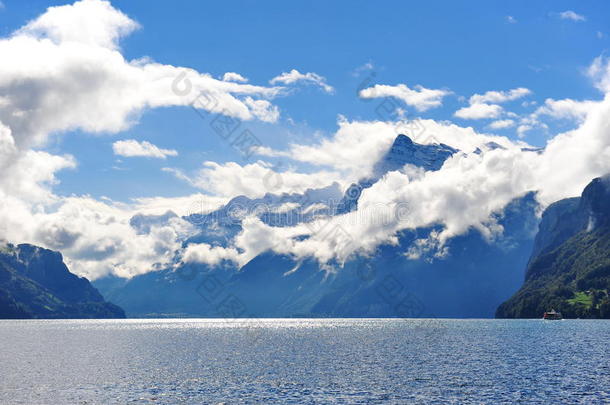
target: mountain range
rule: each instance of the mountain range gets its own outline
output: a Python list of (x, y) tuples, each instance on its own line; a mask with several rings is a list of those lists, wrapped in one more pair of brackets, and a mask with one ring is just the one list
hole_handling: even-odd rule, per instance
[[(397, 243), (379, 246), (372, 254), (354, 254), (344, 263), (320, 263), (312, 257), (299, 258), (266, 250), (240, 267), (230, 260), (223, 260), (213, 266), (201, 263), (184, 263), (177, 251), (172, 265), (130, 278), (107, 276), (90, 282), (69, 272), (60, 253), (26, 244), (18, 245), (5, 244), (0, 253), (0, 318), (52, 318), (131, 317), (416, 317), (537, 318), (550, 307), (562, 311), (566, 317), (610, 317), (610, 177), (594, 179), (579, 197), (559, 201), (549, 206), (539, 219), (539, 206), (534, 191), (519, 197), (494, 214), (494, 219), (504, 232), (491, 242), (475, 229), (450, 239), (445, 246), (443, 255), (423, 252), (416, 258), (407, 254), (417, 242), (441, 230), (440, 225), (407, 230), (397, 233)], [(388, 173), (410, 165), (424, 171), (438, 171), (446, 160), (459, 151), (443, 144), (419, 145), (404, 135), (399, 135), (387, 152), (374, 167), (371, 174), (342, 191), (338, 183), (299, 194), (267, 194), (260, 198), (236, 197), (215, 211), (206, 214), (194, 213), (182, 218), (198, 229), (182, 241), (182, 248), (203, 242), (213, 247), (226, 247), (241, 231), (245, 214), (255, 215), (267, 226), (286, 227), (309, 222), (317, 218), (341, 215), (356, 209), (363, 190), (370, 187)], [(152, 227), (165, 224), (178, 216), (170, 211), (162, 215), (134, 215), (129, 224), (139, 233), (149, 233)], [(489, 144), (491, 150), (502, 146)]]
[[(129, 316), (264, 317), (492, 317), (498, 305), (511, 296), (521, 286), (523, 271), (532, 248), (537, 219), (536, 212), (538, 205), (532, 192), (515, 200), (496, 215), (496, 220), (506, 230), (501, 238), (491, 243), (475, 230), (451, 239), (446, 247), (450, 253), (447, 257), (423, 256), (416, 260), (407, 258), (405, 254), (415, 241), (438, 231), (438, 227), (399, 232), (397, 245), (379, 247), (373, 255), (353, 257), (343, 265), (329, 269), (312, 258), (298, 259), (269, 251), (263, 252), (240, 268), (231, 262), (225, 261), (214, 267), (203, 264), (188, 264), (176, 262), (174, 267), (125, 279), (112, 276), (96, 280), (94, 284), (106, 297), (124, 308)], [(372, 175), (352, 185), (342, 193), (337, 184), (299, 194), (267, 195), (260, 199), (237, 197), (216, 211), (204, 215), (194, 214), (184, 218), (199, 227), (200, 231), (184, 242), (183, 246), (193, 243), (207, 243), (213, 246), (223, 246), (242, 230), (239, 210), (251, 210), (261, 203), (272, 210), (259, 213), (260, 220), (271, 226), (285, 226), (309, 221), (316, 215), (338, 215), (355, 209), (363, 189), (369, 187), (390, 171), (399, 170), (408, 164), (427, 171), (438, 170), (448, 158), (458, 151), (444, 144), (419, 145), (404, 135), (399, 135), (388, 151), (374, 167)], [(147, 217), (137, 217), (137, 226), (145, 227)], [(160, 216), (148, 218), (159, 222)]]

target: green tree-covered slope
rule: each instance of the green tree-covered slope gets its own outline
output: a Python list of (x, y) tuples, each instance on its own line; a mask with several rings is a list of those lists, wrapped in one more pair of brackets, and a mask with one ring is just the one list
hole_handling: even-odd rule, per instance
[(561, 312), (566, 318), (610, 318), (610, 178), (606, 176), (592, 181), (584, 190), (581, 198), (565, 200), (550, 206), (543, 215), (533, 254), (529, 262), (524, 285), (516, 294), (498, 308), (496, 318), (540, 318), (543, 312), (553, 308)]

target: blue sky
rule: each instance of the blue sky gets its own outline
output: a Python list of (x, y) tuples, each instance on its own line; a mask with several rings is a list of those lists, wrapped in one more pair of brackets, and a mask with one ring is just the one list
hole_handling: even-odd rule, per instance
[[(456, 110), (467, 105), (466, 99), (475, 93), (526, 87), (533, 93), (526, 98), (506, 104), (506, 108), (519, 114), (528, 110), (520, 105), (525, 99), (542, 104), (546, 98), (599, 99), (603, 96), (583, 73), (595, 58), (607, 52), (610, 30), (610, 6), (607, 2), (523, 1), (508, 4), (484, 1), (460, 2), (322, 2), (236, 1), (214, 2), (187, 1), (173, 2), (117, 1), (111, 4), (139, 23), (141, 28), (120, 41), (122, 52), (127, 60), (148, 57), (160, 63), (189, 67), (220, 77), (226, 72), (236, 72), (249, 79), (251, 84), (268, 85), (269, 79), (292, 69), (320, 74), (336, 91), (331, 95), (314, 86), (301, 86), (290, 94), (273, 100), (282, 113), (278, 122), (271, 124), (252, 121), (247, 124), (266, 146), (281, 150), (291, 143), (307, 144), (335, 133), (339, 114), (350, 120), (375, 120), (377, 100), (362, 100), (357, 95), (358, 85), (373, 72), (373, 84), (421, 86), (451, 91), (440, 107), (421, 112), (406, 106), (408, 114), (452, 122), (516, 139), (515, 127), (491, 131), (485, 127), (491, 120), (463, 120), (452, 115)], [(135, 126), (123, 132), (105, 135), (70, 132), (53, 137), (43, 148), (53, 153), (70, 153), (78, 160), (78, 168), (59, 172), (55, 192), (61, 195), (88, 194), (126, 201), (133, 197), (185, 195), (194, 191), (193, 187), (160, 169), (164, 167), (178, 168), (188, 173), (197, 170), (203, 161), (244, 163), (240, 156), (188, 107), (167, 107), (145, 111)], [(5, 7), (0, 11), (1, 31), (4, 37), (41, 14), (50, 6), (70, 3), (64, 2), (3, 0)], [(161, 148), (175, 149), (180, 155), (166, 159), (124, 158), (113, 155), (112, 143), (123, 138), (150, 142)], [(552, 121), (546, 131), (540, 128), (529, 131), (524, 140), (534, 145), (543, 145), (550, 136), (574, 125), (570, 122)], [(570, 9), (585, 18), (584, 22), (560, 18), (559, 13)], [(357, 69), (369, 63), (373, 69)], [(307, 165), (299, 164), (302, 171), (310, 170)]]

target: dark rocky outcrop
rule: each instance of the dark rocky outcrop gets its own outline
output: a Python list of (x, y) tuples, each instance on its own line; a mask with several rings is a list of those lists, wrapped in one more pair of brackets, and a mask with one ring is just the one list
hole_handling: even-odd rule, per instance
[(0, 318), (9, 318), (13, 319), (26, 318), (125, 318), (125, 313), (121, 308), (105, 301), (101, 294), (89, 282), (86, 278), (79, 277), (69, 271), (60, 253), (28, 244), (21, 244), (17, 246), (10, 244), (4, 244), (0, 249)]

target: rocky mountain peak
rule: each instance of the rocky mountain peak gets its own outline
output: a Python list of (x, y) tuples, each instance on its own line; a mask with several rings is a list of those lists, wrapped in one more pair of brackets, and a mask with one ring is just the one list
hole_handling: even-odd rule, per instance
[(414, 143), (408, 136), (401, 134), (396, 137), (391, 147), (381, 160), (374, 166), (373, 175), (376, 179), (382, 177), (385, 173), (401, 169), (405, 164), (411, 164), (426, 170), (439, 170), (447, 158), (458, 151), (445, 144), (431, 144), (427, 145)]

